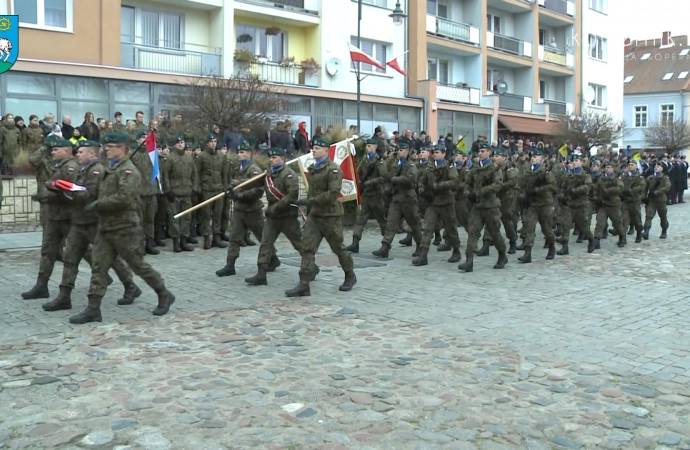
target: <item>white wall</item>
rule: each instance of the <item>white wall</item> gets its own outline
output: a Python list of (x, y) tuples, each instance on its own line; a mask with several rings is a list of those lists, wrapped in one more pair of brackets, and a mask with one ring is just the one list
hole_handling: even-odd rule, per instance
[[(515, 27), (514, 18), (513, 14), (505, 11), (492, 8), (487, 8), (487, 14), (500, 17), (501, 25), (501, 30), (500, 34), (507, 36), (514, 36)], [(486, 31), (488, 31), (486, 28), (486, 21), (481, 28)]]
[[(326, 61), (335, 57), (340, 59), (343, 70), (334, 77), (323, 75), (321, 84), (324, 89), (346, 92), (356, 92), (356, 78), (352, 67), (348, 44), (352, 36), (356, 36), (357, 28), (357, 4), (348, 0), (339, 0), (330, 7), (322, 8), (322, 24), (321, 28), (322, 46), (321, 60)], [(388, 44), (387, 59), (390, 60), (405, 52), (404, 38), (406, 25), (395, 26), (389, 15), (392, 10), (372, 6), (364, 4), (362, 17), (361, 38)], [(385, 74), (373, 74), (366, 77), (361, 84), (362, 93), (371, 95), (397, 97), (403, 97), (405, 93), (404, 82), (404, 77), (392, 69), (388, 68)], [(401, 67), (405, 67), (405, 60), (400, 58)], [(389, 1), (389, 7), (393, 7), (395, 2)]]

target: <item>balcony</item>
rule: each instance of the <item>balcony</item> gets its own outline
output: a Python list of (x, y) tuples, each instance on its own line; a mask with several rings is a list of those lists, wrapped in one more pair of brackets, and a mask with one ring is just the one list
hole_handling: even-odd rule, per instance
[[(221, 50), (217, 48), (211, 48), (179, 42), (167, 43), (160, 41), (155, 45), (148, 45), (140, 43), (121, 42), (121, 63), (123, 68), (135, 69), (149, 71), (198, 76), (210, 75), (217, 76), (222, 76), (221, 63)], [(145, 38), (137, 38), (136, 42), (146, 42)]]
[(526, 112), (530, 112), (532, 108), (531, 109), (532, 98), (513, 94), (507, 94), (499, 95), (499, 109), (513, 111)]
[(512, 55), (531, 59), (533, 56), (532, 44), (515, 38), (497, 33), (487, 32), (487, 46), (494, 50), (504, 53)]
[(481, 93), (479, 89), (467, 87), (465, 83), (449, 84), (437, 82), (436, 89), (436, 98), (441, 101), (447, 102), (476, 105), (479, 105)]
[(539, 57), (540, 61), (542, 61), (570, 68), (573, 68), (574, 64), (574, 55), (570, 54), (563, 50), (549, 46), (543, 46), (539, 45)]
[(426, 20), (426, 33), (459, 42), (475, 46), (479, 46), (480, 42), (480, 32), (479, 28), (462, 23), (431, 15), (427, 15)]
[(318, 25), (320, 22), (320, 8), (321, 0), (236, 0), (234, 3), (234, 10), (237, 15), (263, 20), (269, 19), (273, 22), (286, 24), (296, 26), (305, 26)]
[(549, 106), (549, 114), (557, 116), (564, 116), (569, 114), (569, 110), (572, 105), (569, 105), (565, 102), (555, 100), (543, 99), (542, 103)]
[(532, 9), (532, 6), (535, 2), (535, 0), (486, 0), (487, 5), (491, 8), (497, 9), (508, 12), (512, 14), (516, 14), (528, 12)]
[(319, 87), (318, 74), (308, 73), (298, 64), (279, 64), (270, 62), (264, 63), (243, 63), (236, 60), (234, 72), (236, 76), (245, 77), (254, 76), (264, 82), (276, 84), (300, 86)]
[(575, 15), (575, 5), (572, 1), (564, 0), (539, 0), (539, 6), (545, 9), (559, 14), (566, 15), (572, 17)]

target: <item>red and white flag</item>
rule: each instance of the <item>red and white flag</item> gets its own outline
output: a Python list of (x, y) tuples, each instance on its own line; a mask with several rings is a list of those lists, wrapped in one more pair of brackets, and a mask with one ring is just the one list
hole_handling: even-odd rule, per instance
[(55, 187), (61, 190), (69, 192), (75, 192), (86, 191), (87, 189), (85, 186), (79, 185), (69, 181), (61, 179), (55, 181)]
[(405, 52), (399, 56), (387, 62), (386, 65), (390, 67), (398, 72), (404, 76), (407, 77), (407, 73), (403, 70), (398, 61), (398, 59), (399, 59), (404, 56), (407, 52), (407, 51)]
[(357, 47), (348, 42), (350, 54), (352, 62), (357, 63), (368, 64), (383, 70), (385, 70), (385, 66), (378, 61), (374, 59), (370, 56)]

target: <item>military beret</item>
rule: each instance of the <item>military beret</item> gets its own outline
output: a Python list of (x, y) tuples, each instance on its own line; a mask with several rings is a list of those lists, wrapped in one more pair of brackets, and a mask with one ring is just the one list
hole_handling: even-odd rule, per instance
[(129, 143), (129, 137), (127, 134), (114, 132), (116, 133), (110, 133), (106, 134), (103, 140), (105, 144), (125, 144)]
[(331, 142), (327, 139), (322, 136), (313, 139), (312, 144), (313, 146), (324, 147), (329, 147), (331, 146)]
[(192, 147), (192, 143), (190, 142), (185, 142), (185, 149), (191, 149)]
[(177, 144), (177, 143), (185, 141), (185, 139), (183, 135), (177, 135), (173, 140), (173, 144)]
[(595, 166), (593, 165), (600, 166), (600, 161), (597, 159), (591, 159), (590, 164), (590, 165)]
[(445, 145), (437, 145), (433, 146), (433, 151), (436, 152), (441, 152), (446, 153), (447, 150)]
[(399, 142), (398, 146), (398, 150), (409, 150), (409, 145), (405, 142)]
[(544, 156), (544, 152), (541, 150), (537, 148), (534, 148), (530, 150), (530, 156)]
[(206, 137), (205, 142), (208, 142), (212, 140), (217, 139), (217, 136), (215, 134), (211, 133), (209, 133)]
[(434, 146), (429, 144), (423, 144), (420, 148), (419, 150), (420, 152), (423, 151), (431, 152), (432, 151)]
[(570, 160), (573, 161), (577, 160), (581, 160), (585, 157), (583, 155), (579, 154), (573, 154), (570, 156)]
[(664, 166), (662, 162), (660, 161), (656, 161), (655, 166), (662, 166), (662, 167)]
[(136, 139), (138, 139), (147, 135), (147, 131), (143, 130), (140, 130), (136, 132)]
[(49, 135), (44, 139), (44, 145), (49, 146), (52, 144), (50, 143), (60, 139), (61, 139), (61, 137), (57, 135), (53, 134)]
[(269, 157), (274, 156), (285, 157), (286, 153), (287, 152), (283, 149), (278, 147), (273, 147), (275, 148), (270, 148), (267, 153)]
[(73, 148), (73, 145), (71, 141), (65, 139), (59, 138), (55, 140), (51, 140), (47, 145), (48, 147), (53, 148), (64, 147), (68, 147)]
[(365, 144), (368, 145), (378, 145), (378, 141), (376, 139), (372, 138), (369, 138), (365, 140)]
[(606, 167), (613, 167), (615, 166), (615, 162), (611, 161), (606, 161), (604, 165)]
[(499, 156), (504, 156), (502, 157), (508, 156), (508, 155), (507, 151), (501, 148), (496, 148), (494, 151), (494, 155)]
[(239, 144), (238, 146), (238, 150), (244, 150), (251, 151), (252, 149), (252, 147), (246, 139), (242, 139)]
[(77, 148), (86, 147), (100, 148), (101, 144), (98, 142), (90, 140), (83, 140), (77, 142)]
[(478, 144), (478, 149), (490, 149), (490, 148), (489, 144), (485, 142), (482, 142)]
[(164, 142), (163, 142), (159, 144), (159, 147), (162, 148), (169, 148), (169, 147), (168, 143)]

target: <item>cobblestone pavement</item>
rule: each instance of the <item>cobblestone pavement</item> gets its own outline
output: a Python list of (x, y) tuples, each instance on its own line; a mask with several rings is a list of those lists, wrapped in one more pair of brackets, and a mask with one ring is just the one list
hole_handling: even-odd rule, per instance
[[(368, 255), (379, 245), (376, 234), (368, 234), (356, 259), (358, 283), (352, 293), (337, 292), (343, 276), (332, 254), (317, 255), (322, 272), (312, 287), (312, 298), (290, 301), (282, 293), (296, 284), (299, 261), (285, 242), (278, 246), (283, 265), (269, 276), (268, 287), (249, 288), (242, 279), (254, 274), (257, 247), (242, 248), (236, 277), (218, 279), (213, 272), (224, 264), (224, 251), (214, 250), (178, 255), (166, 251), (148, 260), (161, 271), (178, 299), (169, 317), (149, 321), (156, 296), (149, 290), (130, 308), (114, 305), (122, 289), (115, 282), (104, 301), (104, 323), (99, 326), (71, 327), (65, 320), (75, 311), (45, 314), (37, 301), (22, 301), (19, 294), (33, 285), (39, 255), (36, 250), (0, 253), (0, 330), (0, 404), (10, 409), (0, 415), (0, 448), (93, 447), (131, 446), (135, 449), (197, 448), (352, 449), (501, 448), (690, 448), (688, 304), (687, 235), (690, 230), (690, 208), (685, 204), (670, 207), (670, 239), (660, 241), (657, 222), (648, 241), (618, 249), (613, 238), (602, 242), (602, 250), (587, 255), (584, 244), (571, 244), (571, 255), (545, 262), (545, 249), (536, 249), (532, 265), (519, 265), (514, 254), (505, 270), (492, 270), (496, 255), (475, 259), (475, 273), (463, 274), (445, 260), (449, 254), (432, 251), (430, 266), (418, 268), (410, 266), (411, 249), (394, 246), (390, 261), (378, 261)], [(84, 306), (89, 267), (84, 265), (74, 295), (75, 310)], [(62, 266), (57, 265), (50, 291), (55, 296)]]

